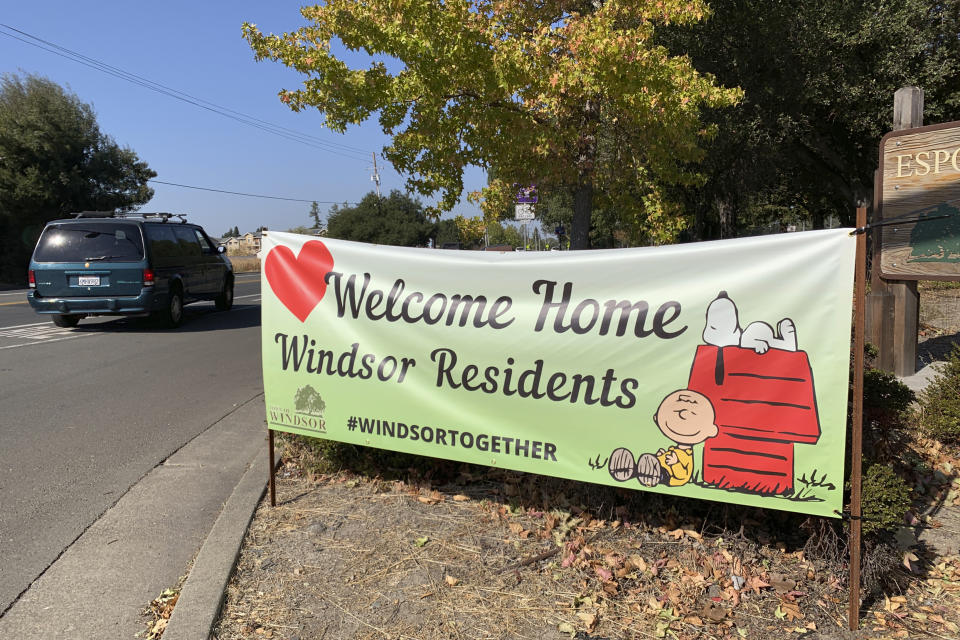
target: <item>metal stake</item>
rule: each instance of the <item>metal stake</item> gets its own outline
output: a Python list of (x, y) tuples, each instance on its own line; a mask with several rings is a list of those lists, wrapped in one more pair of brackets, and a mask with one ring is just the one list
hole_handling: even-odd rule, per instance
[[(866, 232), (856, 234), (855, 292), (853, 399), (851, 468), (850, 527), (850, 573), (849, 630), (857, 630), (859, 625), (861, 562), (861, 529), (862, 443), (864, 348), (865, 305), (866, 299)], [(866, 207), (857, 208), (856, 226), (860, 229), (866, 226)]]
[(276, 507), (275, 477), (275, 471), (276, 467), (275, 463), (274, 444), (274, 431), (268, 428), (269, 469), (269, 483), (270, 501), (271, 507)]

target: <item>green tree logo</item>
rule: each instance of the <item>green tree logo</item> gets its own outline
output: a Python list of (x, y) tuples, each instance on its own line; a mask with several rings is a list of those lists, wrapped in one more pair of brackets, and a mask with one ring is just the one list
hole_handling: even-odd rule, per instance
[(300, 412), (319, 417), (322, 417), (326, 407), (325, 403), (319, 393), (311, 385), (307, 385), (298, 389), (295, 396), (295, 409)]

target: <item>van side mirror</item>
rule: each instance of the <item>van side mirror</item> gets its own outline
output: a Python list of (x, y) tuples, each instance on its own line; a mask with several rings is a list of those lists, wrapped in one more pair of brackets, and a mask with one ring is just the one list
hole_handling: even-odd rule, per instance
[(217, 250), (217, 252), (221, 254), (226, 252), (226, 247), (222, 245), (218, 245)]

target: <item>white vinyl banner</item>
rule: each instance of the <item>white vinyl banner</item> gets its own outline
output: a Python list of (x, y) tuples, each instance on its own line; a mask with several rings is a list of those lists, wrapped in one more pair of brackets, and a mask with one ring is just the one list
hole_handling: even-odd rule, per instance
[(262, 350), (268, 424), (273, 429), (383, 448), (617, 486), (836, 517), (842, 505), (855, 242), (848, 228), (649, 248), (571, 252), (478, 252), (387, 247), (276, 232), (265, 233), (263, 248)]

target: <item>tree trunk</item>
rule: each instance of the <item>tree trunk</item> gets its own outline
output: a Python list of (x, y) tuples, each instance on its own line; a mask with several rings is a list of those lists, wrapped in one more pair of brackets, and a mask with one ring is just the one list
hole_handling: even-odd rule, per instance
[(724, 239), (736, 237), (737, 233), (737, 220), (733, 208), (727, 200), (718, 197), (715, 200), (715, 208), (717, 212), (719, 226), (720, 238)]
[(573, 191), (574, 211), (570, 234), (571, 248), (575, 250), (590, 248), (589, 232), (591, 223), (596, 151), (596, 131), (599, 115), (599, 103), (594, 99), (589, 98), (584, 102), (580, 118), (580, 134), (577, 146), (577, 157), (576, 162), (578, 181)]
[(590, 249), (589, 234), (592, 211), (593, 187), (592, 181), (588, 180), (578, 184), (573, 194), (574, 208), (570, 234), (571, 250)]
[(819, 210), (812, 212), (812, 228), (816, 230), (824, 228), (824, 220), (825, 216), (822, 210)]

